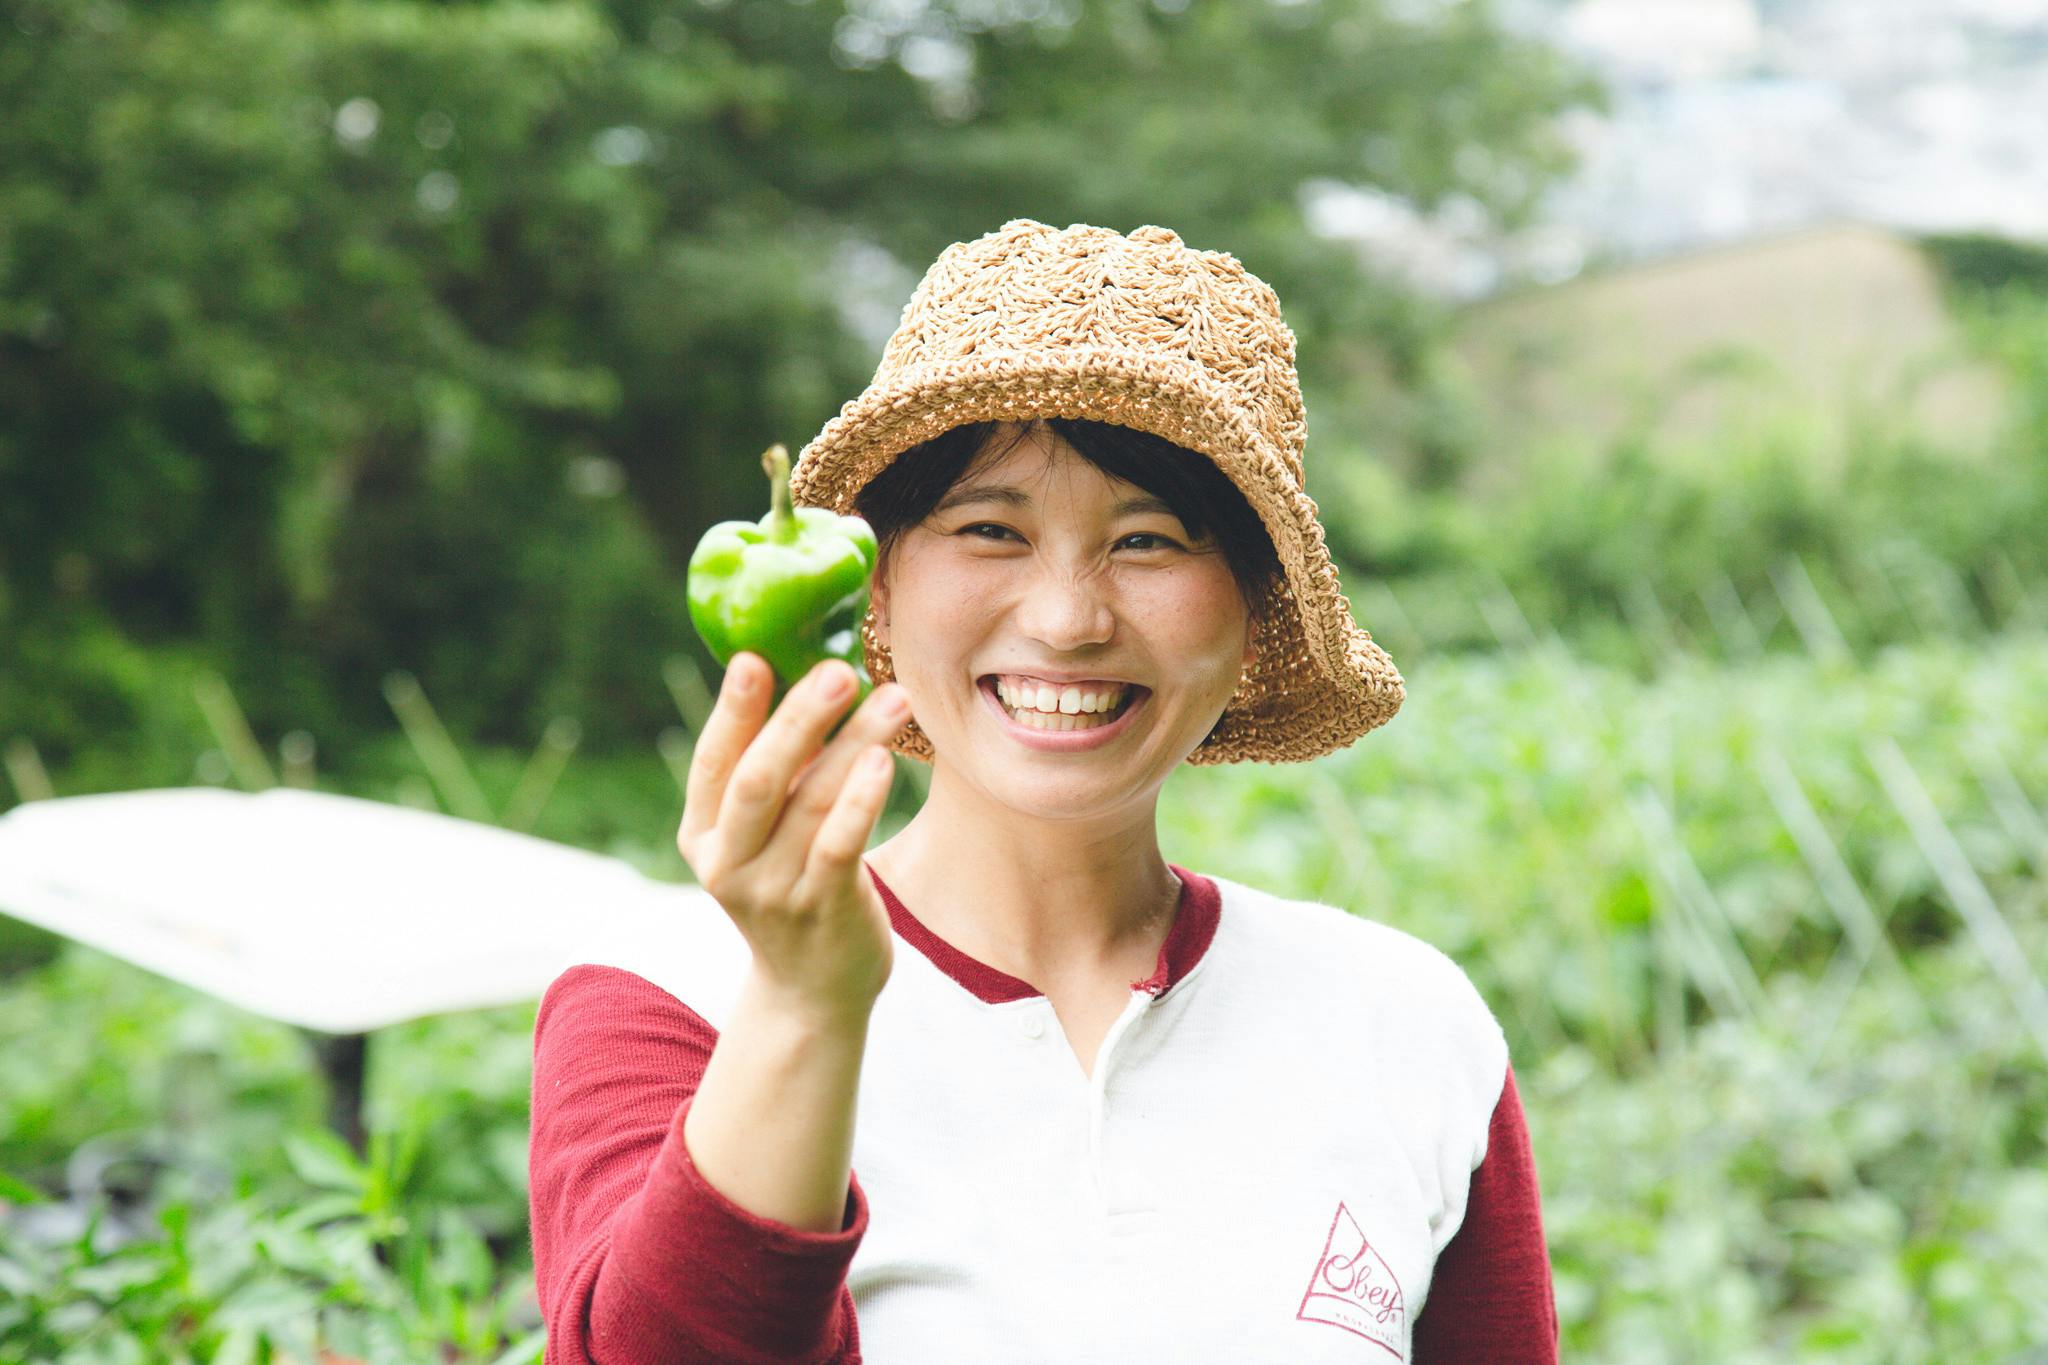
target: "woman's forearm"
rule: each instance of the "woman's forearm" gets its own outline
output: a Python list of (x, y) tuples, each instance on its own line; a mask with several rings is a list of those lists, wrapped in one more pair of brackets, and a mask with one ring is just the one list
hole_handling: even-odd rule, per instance
[(708, 1184), (746, 1211), (807, 1231), (838, 1232), (846, 1217), (859, 1072), (867, 1040), (868, 1011), (824, 1017), (779, 1001), (758, 978), (750, 977), (720, 1035), (684, 1121), (683, 1138), (690, 1157)]

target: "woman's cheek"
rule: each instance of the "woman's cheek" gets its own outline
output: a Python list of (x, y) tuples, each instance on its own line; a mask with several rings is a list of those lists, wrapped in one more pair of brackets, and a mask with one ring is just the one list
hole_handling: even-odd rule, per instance
[(1161, 574), (1154, 583), (1155, 595), (1142, 606), (1143, 618), (1160, 624), (1165, 633), (1159, 640), (1162, 654), (1184, 661), (1189, 679), (1209, 675), (1228, 676), (1233, 690), (1242, 667), (1246, 611), (1235, 580), (1224, 564), (1203, 559), (1169, 574)]
[(1183, 626), (1190, 635), (1201, 636), (1220, 630), (1234, 619), (1232, 614), (1242, 607), (1233, 580), (1226, 568), (1220, 575), (1208, 561), (1196, 561), (1155, 571), (1149, 575), (1133, 578), (1134, 591), (1142, 595), (1146, 610), (1164, 613), (1164, 619)]
[(1014, 562), (1006, 563), (989, 556), (960, 553), (935, 562), (930, 584), (936, 599), (951, 604), (956, 614), (986, 614), (990, 607), (1016, 591), (1023, 580), (1023, 573)]
[(988, 566), (987, 557), (975, 555), (958, 548), (941, 537), (936, 543), (920, 546), (915, 557), (905, 557), (906, 581), (915, 582), (920, 596), (946, 596), (941, 590), (948, 584), (957, 584), (967, 577), (982, 575)]

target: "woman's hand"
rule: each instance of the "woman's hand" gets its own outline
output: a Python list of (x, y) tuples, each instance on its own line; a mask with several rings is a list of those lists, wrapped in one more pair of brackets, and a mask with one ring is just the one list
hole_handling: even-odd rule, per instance
[(893, 760), (887, 745), (911, 715), (906, 695), (895, 682), (877, 687), (821, 753), (818, 748), (855, 694), (855, 672), (843, 660), (824, 660), (793, 687), (770, 716), (771, 668), (760, 655), (742, 651), (731, 658), (714, 708), (693, 751), (677, 845), (698, 880), (733, 920), (753, 950), (754, 983), (779, 1005), (816, 1020), (865, 1019), (893, 967), (891, 928), (887, 910), (861, 861), (893, 780)]

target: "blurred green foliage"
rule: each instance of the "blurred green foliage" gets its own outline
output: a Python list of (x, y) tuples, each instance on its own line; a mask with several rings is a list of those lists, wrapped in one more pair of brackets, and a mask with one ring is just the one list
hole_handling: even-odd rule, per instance
[[(258, 731), (302, 726), (344, 749), (388, 723), (378, 683), (394, 667), (416, 673), (463, 737), (519, 741), (566, 712), (598, 746), (647, 741), (668, 710), (656, 673), (663, 654), (694, 649), (678, 581), (690, 547), (712, 521), (759, 514), (757, 453), (775, 439), (797, 445), (867, 382), (880, 344), (857, 321), (890, 318), (938, 250), (1013, 218), (1175, 226), (1193, 244), (1236, 252), (1285, 296), (1311, 372), (1324, 334), (1420, 334), (1412, 302), (1368, 279), (1345, 249), (1305, 234), (1296, 190), (1307, 178), (1368, 176), (1425, 204), (1464, 192), (1513, 221), (1566, 158), (1547, 115), (1598, 93), (1545, 47), (1507, 36), (1478, 5), (1411, 20), (1373, 3), (1162, 7), (1128, 1), (1014, 11), (938, 3), (911, 20), (897, 7), (815, 0), (317, 4), (6, 0), (0, 60), (0, 627), (10, 658), (0, 733), (29, 733), (57, 760), (151, 725), (154, 661), (201, 662), (232, 680)], [(1476, 142), (1491, 152), (1483, 181), (1457, 149)]]
[(1887, 422), (1883, 412), (1857, 413), (1844, 451), (1816, 459), (1811, 406), (1783, 403), (1701, 445), (1635, 434), (1606, 449), (1565, 446), (1510, 466), (1473, 447), (1453, 457), (1468, 475), (1443, 489), (1418, 488), (1364, 448), (1346, 450), (1341, 436), (1323, 448), (1311, 476), (1357, 614), (1394, 652), (1497, 647), (1505, 637), (1486, 601), (1503, 598), (1537, 630), (1556, 629), (1582, 652), (1620, 666), (1655, 662), (1664, 641), (1734, 658), (1777, 645), (1807, 645), (1789, 623), (1787, 569), (1811, 579), (1841, 635), (1859, 652), (1936, 633), (1975, 637), (2015, 622), (2048, 623), (2048, 399), (2048, 295), (2009, 282), (1997, 290), (1959, 294), (1955, 311), (1973, 352), (2012, 380), (2012, 399), (1993, 450), (1982, 458), (1957, 456)]
[(1980, 232), (1930, 234), (1920, 239), (1952, 288), (1981, 293), (1994, 293), (2015, 285), (2037, 294), (2048, 294), (2048, 246)]

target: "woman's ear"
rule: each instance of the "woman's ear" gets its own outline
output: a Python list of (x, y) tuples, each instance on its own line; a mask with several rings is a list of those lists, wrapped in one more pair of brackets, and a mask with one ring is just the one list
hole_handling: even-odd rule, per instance
[(874, 632), (878, 642), (885, 651), (889, 647), (887, 599), (886, 564), (886, 559), (877, 568), (870, 580), (870, 600), (875, 622)]

